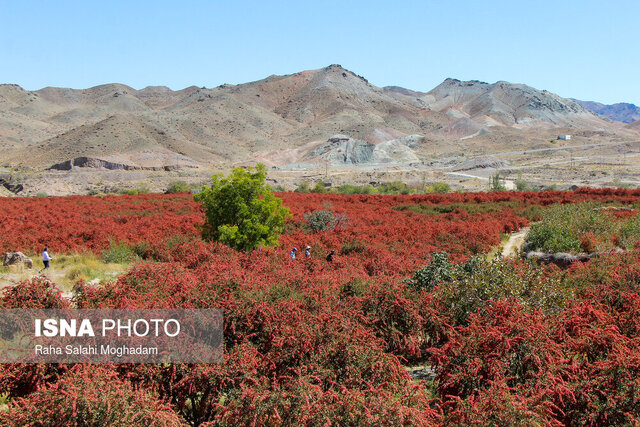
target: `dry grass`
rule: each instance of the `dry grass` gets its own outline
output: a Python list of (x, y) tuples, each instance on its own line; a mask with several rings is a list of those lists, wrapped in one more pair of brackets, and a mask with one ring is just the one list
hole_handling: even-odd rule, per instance
[[(500, 244), (492, 248), (491, 251), (486, 254), (486, 257), (488, 261), (492, 261), (499, 255), (501, 255), (505, 246), (509, 240), (511, 236), (510, 234), (505, 234), (501, 233), (500, 236), (501, 241)], [(519, 232), (516, 232), (512, 234), (516, 234)]]
[(101, 282), (105, 282), (113, 280), (130, 269), (132, 263), (108, 263), (96, 255), (88, 253), (54, 255), (54, 258), (49, 269), (41, 272), (42, 264), (37, 255), (33, 255), (34, 263), (34, 269), (27, 269), (21, 266), (0, 267), (0, 288), (24, 280), (39, 274), (46, 276), (56, 283), (61, 290), (70, 291), (75, 283), (80, 280), (89, 281), (97, 279)]

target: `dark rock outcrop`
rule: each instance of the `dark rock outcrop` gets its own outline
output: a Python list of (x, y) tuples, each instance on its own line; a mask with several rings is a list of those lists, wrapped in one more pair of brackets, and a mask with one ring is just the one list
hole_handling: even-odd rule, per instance
[(468, 160), (462, 163), (453, 169), (455, 171), (463, 171), (468, 170), (489, 168), (502, 169), (510, 165), (509, 163), (494, 156), (484, 156), (486, 157), (477, 158)]
[(46, 170), (52, 170), (69, 171), (76, 167), (83, 168), (89, 168), (115, 170), (141, 170), (164, 171), (178, 170), (187, 167), (194, 167), (196, 166), (184, 165), (171, 165), (152, 167), (147, 167), (123, 164), (95, 158), (85, 157), (77, 157), (77, 158), (58, 163), (51, 166)]
[(23, 190), (24, 186), (21, 184), (12, 182), (3, 178), (0, 178), (0, 185), (1, 185), (9, 191), (15, 194), (17, 194)]
[(576, 262), (585, 262), (600, 255), (599, 253), (586, 254), (582, 255), (574, 255), (567, 253), (546, 253), (531, 251), (526, 254), (527, 260), (535, 259), (538, 264), (554, 264), (562, 268), (568, 268), (572, 264)]

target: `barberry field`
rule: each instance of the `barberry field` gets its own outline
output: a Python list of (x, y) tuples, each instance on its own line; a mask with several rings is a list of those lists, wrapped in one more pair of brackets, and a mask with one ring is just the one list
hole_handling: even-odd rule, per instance
[[(38, 254), (45, 245), (55, 254), (90, 253), (103, 257), (118, 250), (135, 261), (133, 267), (119, 278), (98, 285), (77, 281), (72, 299), (64, 298), (55, 283), (45, 277), (33, 277), (1, 290), (0, 308), (222, 308), (225, 314), (223, 364), (95, 365), (0, 364), (0, 423), (4, 425), (300, 425), (615, 425), (640, 423), (640, 254), (629, 231), (622, 246), (615, 226), (596, 235), (587, 229), (576, 231), (577, 246), (617, 248), (565, 269), (518, 259), (487, 258), (507, 235), (531, 224), (550, 221), (544, 213), (563, 205), (626, 207), (622, 210), (601, 211), (613, 223), (635, 217), (640, 201), (639, 190), (582, 189), (572, 192), (504, 192), (390, 196), (278, 193), (292, 213), (277, 247), (245, 253), (199, 238), (205, 215), (190, 194), (0, 199), (0, 250)], [(335, 227), (322, 231), (312, 228), (304, 214), (327, 209), (342, 219)], [(294, 260), (288, 255), (293, 247), (301, 249)], [(310, 246), (311, 257), (303, 256), (304, 247)], [(334, 249), (333, 263), (324, 259)]]

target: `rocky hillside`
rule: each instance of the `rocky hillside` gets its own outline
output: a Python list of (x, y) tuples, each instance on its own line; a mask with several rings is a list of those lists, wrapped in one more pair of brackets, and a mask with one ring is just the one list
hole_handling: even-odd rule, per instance
[[(27, 91), (15, 85), (0, 85), (0, 165), (45, 169), (55, 165), (103, 165), (116, 164), (125, 169), (160, 169), (217, 165), (226, 166), (262, 160), (273, 167), (305, 162), (329, 162), (337, 164), (396, 163), (413, 163), (453, 141), (464, 141), (481, 137), (492, 143), (500, 141), (502, 135), (529, 129), (573, 128), (612, 132), (618, 129), (574, 102), (527, 86), (501, 82), (489, 84), (476, 81), (464, 82), (449, 78), (427, 94), (397, 87), (380, 88), (336, 64), (325, 68), (265, 79), (240, 85), (223, 85), (211, 89), (192, 86), (178, 91), (156, 86), (139, 90), (120, 84), (108, 84), (81, 90), (50, 87), (35, 91)], [(333, 134), (345, 134), (349, 139), (332, 145), (327, 143)]]
[(597, 102), (574, 100), (587, 109), (595, 113), (608, 118), (608, 119), (625, 123), (631, 123), (640, 119), (640, 107), (629, 103), (619, 103), (608, 105)]
[[(576, 126), (585, 127), (602, 125), (593, 114), (572, 100), (563, 98), (544, 90), (538, 90), (523, 84), (514, 84), (502, 81), (493, 84), (477, 81), (462, 81), (450, 78), (426, 94), (415, 93), (407, 95), (415, 98), (415, 102), (420, 103), (431, 110), (445, 112), (451, 117), (460, 120), (469, 119), (484, 126), (543, 127)], [(397, 89), (390, 89), (396, 93), (405, 94)]]
[(638, 120), (636, 121), (631, 123), (626, 126), (627, 129), (631, 129), (640, 131), (640, 120)]

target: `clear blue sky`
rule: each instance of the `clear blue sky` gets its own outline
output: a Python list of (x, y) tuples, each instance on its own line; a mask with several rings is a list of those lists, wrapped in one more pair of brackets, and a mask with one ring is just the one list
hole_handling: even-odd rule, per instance
[(115, 81), (139, 89), (148, 85), (166, 85), (176, 90), (190, 85), (213, 87), (223, 83), (241, 83), (260, 79), (272, 74), (287, 74), (338, 63), (380, 86), (397, 85), (426, 92), (447, 77), (493, 82), (499, 80), (523, 83), (570, 97), (609, 103), (624, 101), (640, 104), (640, 47), (638, 43), (640, 2), (632, 0), (534, 1), (373, 1), (174, 1), (70, 1), (0, 0), (0, 83), (16, 83), (27, 89), (55, 86), (82, 88)]

